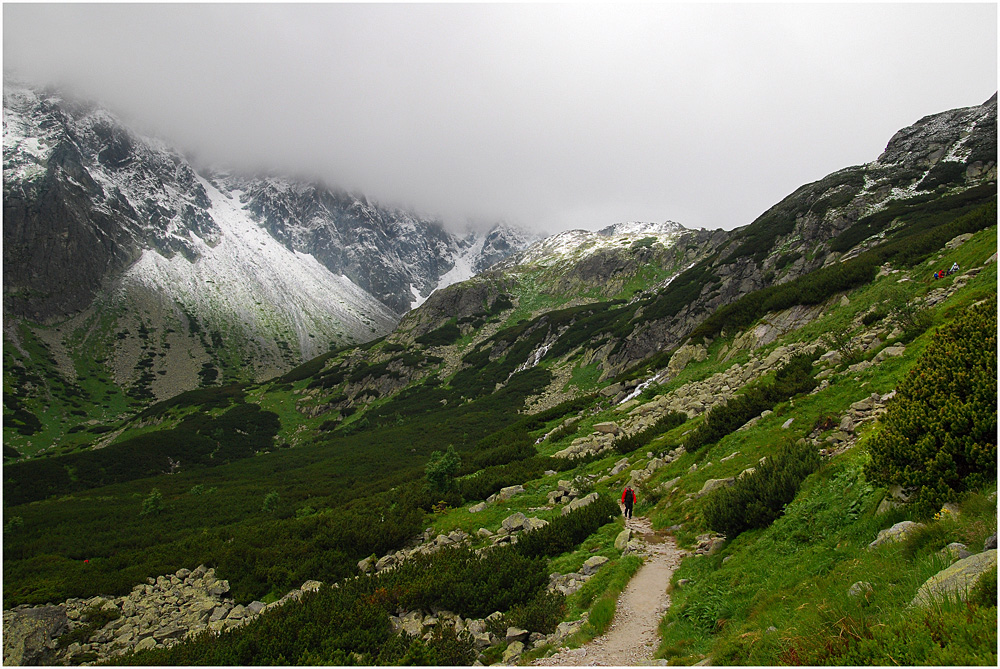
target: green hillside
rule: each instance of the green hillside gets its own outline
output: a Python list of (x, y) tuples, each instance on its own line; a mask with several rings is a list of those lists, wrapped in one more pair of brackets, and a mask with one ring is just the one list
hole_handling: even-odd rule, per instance
[[(955, 541), (978, 553), (996, 529), (996, 198), (981, 190), (958, 201), (941, 198), (898, 209), (888, 225), (862, 218), (859, 239), (884, 231), (879, 245), (728, 301), (719, 270), (729, 251), (670, 267), (681, 271), (665, 288), (663, 265), (631, 275), (609, 294), (557, 295), (548, 279), (481, 277), (441, 297), (467, 306), (417, 313), (386, 339), (331, 352), (268, 382), (208, 386), (138, 410), (95, 373), (76, 383), (105, 384), (106, 404), (86, 405), (67, 384), (49, 407), (79, 407), (81, 428), (50, 457), (24, 458), (4, 465), (4, 607), (125, 594), (148, 579), (205, 564), (229, 582), (235, 603), (273, 603), (308, 580), (331, 584), (224, 633), (120, 657), (118, 661), (153, 664), (463, 664), (500, 662), (506, 642), (474, 650), (471, 639), (442, 626), (427, 639), (395, 635), (388, 620), (400, 610), (448, 611), (470, 620), (503, 613), (489, 624), (548, 635), (587, 611), (589, 622), (567, 642), (575, 645), (607, 628), (615, 597), (641, 562), (613, 546), (623, 524), (615, 502), (629, 480), (640, 489), (637, 511), (694, 552), (673, 576), (673, 604), (663, 619), (658, 657), (677, 663), (796, 664), (996, 664), (996, 575), (966, 601), (908, 608), (922, 582), (949, 564), (939, 550)], [(464, 546), (413, 557), (394, 569), (361, 575), (358, 562), (393, 554), (414, 541), (462, 531)], [(28, 431), (40, 445), (53, 418), (30, 404), (6, 401), (5, 429)], [(546, 593), (550, 573), (574, 573), (593, 555), (609, 558), (585, 587), (568, 596)], [(686, 313), (687, 331), (672, 344), (646, 350), (635, 340)], [(549, 523), (508, 544), (490, 539), (517, 512)], [(902, 542), (869, 549), (878, 532), (906, 519), (926, 524)], [(569, 514), (550, 499), (569, 480), (579, 497), (595, 492), (598, 500)], [(55, 367), (39, 340), (24, 334), (24, 346)], [(896, 485), (913, 496), (908, 504), (882, 503)], [(520, 661), (550, 653), (552, 646), (538, 642)], [(109, 441), (102, 449), (79, 448), (100, 433)], [(758, 248), (747, 241), (730, 255), (752, 257)], [(955, 263), (962, 269), (940, 280), (932, 274)], [(524, 487), (509, 498), (492, 497), (511, 485)], [(864, 582), (866, 595), (849, 595), (852, 585)], [(26, 372), (10, 383), (34, 383)]]

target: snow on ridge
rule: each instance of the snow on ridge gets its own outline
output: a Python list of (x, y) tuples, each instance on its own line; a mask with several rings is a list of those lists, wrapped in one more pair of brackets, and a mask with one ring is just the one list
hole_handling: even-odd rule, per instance
[(169, 259), (153, 250), (145, 250), (140, 259), (124, 276), (125, 283), (138, 283), (159, 292), (166, 292), (186, 306), (194, 306), (197, 314), (212, 314), (224, 321), (237, 320), (253, 331), (274, 334), (289, 332), (297, 339), (303, 357), (308, 358), (322, 352), (333, 334), (345, 335), (358, 341), (368, 340), (393, 328), (399, 317), (345, 276), (334, 274), (311, 255), (288, 249), (252, 220), (238, 203), (199, 175), (198, 179), (213, 203), (209, 212), (221, 231), (218, 243), (211, 246), (193, 233), (188, 238), (200, 256), (192, 263), (178, 253)]
[(596, 232), (584, 230), (570, 230), (561, 232), (534, 243), (525, 250), (499, 263), (501, 267), (509, 269), (518, 266), (535, 265), (550, 266), (570, 260), (578, 260), (603, 249), (627, 247), (639, 239), (654, 237), (663, 244), (672, 245), (680, 235), (688, 230), (681, 225), (670, 220), (663, 223), (631, 222), (615, 224)]

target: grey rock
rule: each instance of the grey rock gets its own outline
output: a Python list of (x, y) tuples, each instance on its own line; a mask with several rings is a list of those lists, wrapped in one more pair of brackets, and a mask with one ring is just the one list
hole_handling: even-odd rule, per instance
[(586, 560), (580, 570), (583, 575), (591, 575), (597, 571), (602, 565), (609, 561), (607, 557), (596, 555)]
[(514, 532), (522, 530), (525, 528), (528, 520), (524, 513), (516, 512), (503, 520), (501, 524), (503, 528), (510, 532)]
[(504, 501), (513, 497), (518, 494), (525, 492), (523, 485), (516, 485), (502, 488), (496, 496), (495, 501)]
[(308, 580), (299, 588), (304, 592), (314, 592), (318, 590), (322, 586), (322, 582), (315, 580)]
[(872, 586), (869, 582), (857, 581), (849, 588), (848, 595), (853, 598), (860, 596), (873, 590)]
[(524, 652), (524, 643), (520, 641), (514, 641), (508, 645), (507, 649), (503, 652), (502, 662), (505, 664), (510, 664), (516, 661), (519, 656)]
[(887, 543), (902, 541), (907, 535), (924, 526), (922, 523), (916, 523), (912, 521), (902, 521), (889, 528), (879, 532), (876, 538), (869, 544), (869, 548), (874, 548)]
[(624, 551), (632, 537), (632, 533), (631, 529), (626, 528), (619, 533), (616, 538), (614, 544), (616, 550)]
[(984, 572), (996, 567), (997, 563), (997, 552), (995, 548), (962, 559), (928, 579), (921, 587), (912, 601), (910, 606), (928, 606), (939, 599), (947, 597), (956, 597), (964, 601), (969, 590), (973, 587)]
[(724, 479), (708, 479), (705, 483), (700, 491), (696, 494), (696, 498), (702, 497), (720, 489), (732, 486), (735, 480), (734, 477), (729, 477)]
[(989, 537), (985, 541), (984, 546), (984, 550), (989, 550), (997, 548), (997, 534), (995, 533)]
[(8, 665), (53, 664), (55, 657), (54, 653), (56, 646), (55, 639), (69, 629), (64, 606), (43, 606), (16, 611), (5, 611), (3, 615), (3, 664)]

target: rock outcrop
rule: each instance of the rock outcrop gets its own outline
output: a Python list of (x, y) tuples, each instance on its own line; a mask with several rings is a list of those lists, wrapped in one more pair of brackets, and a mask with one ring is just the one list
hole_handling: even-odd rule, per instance
[[(214, 570), (202, 565), (193, 570), (181, 569), (175, 573), (147, 579), (146, 583), (135, 586), (129, 595), (122, 597), (92, 597), (88, 599), (71, 599), (58, 605), (37, 607), (21, 606), (4, 612), (4, 664), (13, 665), (39, 664), (76, 664), (97, 662), (129, 652), (169, 647), (206, 630), (217, 633), (243, 625), (266, 611), (282, 605), (320, 587), (320, 581), (309, 581), (271, 604), (255, 601), (243, 606), (224, 596), (230, 590), (228, 581), (216, 578)], [(58, 638), (75, 630), (86, 630), (87, 636), (68, 644), (59, 644)], [(99, 619), (110, 621), (95, 629), (90, 619), (95, 611), (103, 613)]]
[(923, 584), (912, 601), (910, 606), (927, 606), (943, 598), (949, 598), (965, 600), (969, 591), (977, 582), (982, 574), (997, 566), (997, 549), (991, 549), (961, 559), (932, 577)]

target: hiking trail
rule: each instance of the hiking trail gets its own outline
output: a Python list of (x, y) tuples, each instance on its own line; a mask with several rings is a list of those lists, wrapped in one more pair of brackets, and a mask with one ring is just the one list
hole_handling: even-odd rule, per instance
[(626, 521), (626, 526), (645, 543), (646, 561), (634, 576), (618, 599), (614, 618), (608, 632), (577, 649), (562, 649), (553, 655), (533, 662), (535, 666), (623, 666), (649, 663), (659, 644), (658, 624), (670, 604), (670, 597), (666, 591), (673, 573), (687, 553), (676, 546), (675, 538), (653, 532), (649, 519), (642, 517), (634, 517)]

